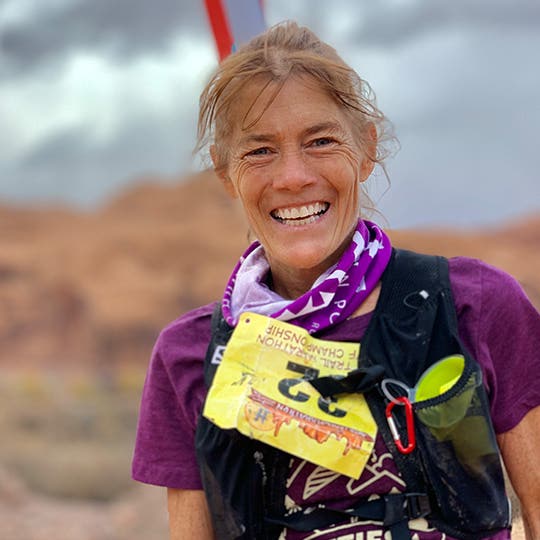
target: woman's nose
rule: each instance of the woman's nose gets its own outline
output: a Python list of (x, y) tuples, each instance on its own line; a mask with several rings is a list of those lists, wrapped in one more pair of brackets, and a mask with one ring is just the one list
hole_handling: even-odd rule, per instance
[(284, 153), (279, 157), (277, 165), (274, 172), (273, 185), (274, 189), (299, 190), (315, 181), (314, 173), (306, 162), (301, 152), (296, 151), (292, 152)]

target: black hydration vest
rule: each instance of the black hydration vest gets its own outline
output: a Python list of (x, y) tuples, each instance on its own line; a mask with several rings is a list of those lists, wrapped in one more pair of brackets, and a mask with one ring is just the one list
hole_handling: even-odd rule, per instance
[[(217, 540), (277, 539), (284, 526), (303, 531), (310, 531), (346, 521), (353, 517), (382, 521), (394, 540), (411, 539), (408, 520), (424, 516), (432, 527), (453, 537), (465, 540), (479, 540), (511, 526), (510, 512), (496, 439), (489, 415), (489, 407), (480, 367), (464, 347), (458, 336), (457, 319), (451, 292), (446, 259), (394, 249), (390, 262), (382, 277), (381, 293), (367, 330), (361, 341), (359, 367), (343, 382), (328, 385), (328, 379), (310, 381), (325, 397), (345, 391), (364, 393), (373, 416), (407, 486), (405, 493), (387, 495), (375, 500), (361, 502), (346, 511), (329, 508), (310, 508), (287, 515), (284, 506), (287, 474), (291, 456), (268, 445), (244, 436), (234, 429), (226, 430), (219, 428), (201, 415), (196, 430), (196, 446), (202, 481), (211, 513)], [(427, 369), (441, 359), (458, 353), (465, 357), (465, 368), (457, 383), (442, 395), (413, 405), (417, 449), (406, 455), (398, 451), (384, 414), (388, 401), (378, 384), (382, 377), (396, 379), (412, 388)], [(212, 319), (212, 338), (205, 360), (205, 383), (210, 387), (224, 349), (234, 329), (223, 320), (219, 303)], [(393, 411), (401, 438), (407, 439), (403, 407), (395, 406)]]

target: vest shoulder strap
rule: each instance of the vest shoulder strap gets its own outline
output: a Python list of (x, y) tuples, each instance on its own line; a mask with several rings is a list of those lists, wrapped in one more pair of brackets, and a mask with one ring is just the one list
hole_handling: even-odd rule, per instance
[(211, 386), (213, 380), (217, 369), (220, 363), (226, 346), (230, 338), (234, 328), (228, 325), (222, 314), (221, 306), (221, 302), (217, 301), (212, 314), (211, 323), (211, 340), (207, 349), (204, 362), (204, 377), (207, 388)]
[(457, 318), (449, 280), (448, 260), (444, 257), (421, 254), (405, 250), (394, 248), (390, 261), (383, 275), (381, 291), (374, 314), (363, 338), (360, 359), (360, 365), (382, 365), (385, 369), (387, 376), (397, 378), (412, 386), (429, 365), (445, 356), (462, 351), (457, 335)]
[[(426, 293), (433, 296), (441, 290), (446, 289), (450, 287), (448, 261), (445, 257), (418, 253), (403, 249), (393, 248), (391, 258), (382, 278), (382, 287), (378, 310), (390, 315), (397, 319), (408, 315), (406, 308), (418, 307), (420, 302), (427, 299)], [(420, 298), (414, 298), (414, 294), (419, 294)]]

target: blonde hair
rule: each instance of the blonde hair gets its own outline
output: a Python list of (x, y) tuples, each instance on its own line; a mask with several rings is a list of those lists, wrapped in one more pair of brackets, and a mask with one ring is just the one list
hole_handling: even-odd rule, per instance
[[(229, 56), (220, 64), (201, 94), (199, 106), (198, 135), (195, 151), (207, 149), (214, 144), (214, 165), (217, 171), (226, 169), (228, 162), (228, 140), (232, 131), (230, 119), (231, 106), (243, 87), (254, 80), (265, 80), (269, 83), (277, 82), (276, 88), (267, 105), (271, 103), (288, 78), (295, 75), (311, 78), (329, 93), (345, 110), (351, 119), (357, 143), (373, 162), (381, 165), (386, 176), (383, 160), (392, 153), (392, 144), (396, 142), (391, 125), (382, 112), (377, 108), (374, 94), (370, 86), (351, 67), (346, 64), (332, 47), (319, 39), (312, 31), (293, 22), (287, 21), (273, 26)], [(246, 103), (245, 123), (248, 113), (254, 106)], [(376, 145), (374, 139), (373, 127), (376, 131)], [(250, 123), (255, 124), (259, 117)]]

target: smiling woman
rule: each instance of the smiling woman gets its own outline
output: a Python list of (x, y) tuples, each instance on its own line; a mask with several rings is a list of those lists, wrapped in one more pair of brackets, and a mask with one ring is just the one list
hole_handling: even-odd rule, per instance
[[(227, 166), (219, 167), (219, 175), (229, 193), (235, 197), (239, 197), (246, 212), (253, 233), (265, 247), (266, 256), (271, 266), (274, 290), (286, 298), (295, 298), (306, 292), (319, 275), (336, 262), (350, 241), (358, 219), (361, 198), (360, 186), (368, 177), (373, 167), (373, 162), (356, 142), (353, 132), (351, 120), (329, 95), (303, 76), (294, 76), (285, 82), (268, 105), (260, 87), (272, 93), (277, 83), (253, 83), (238, 95), (238, 103), (254, 103), (249, 113), (259, 119), (254, 123), (246, 120), (251, 127), (240, 129), (241, 121), (231, 121), (236, 127), (229, 138)], [(219, 159), (214, 145), (215, 163)], [(237, 110), (233, 114), (240, 117), (243, 113)]]
[(376, 165), (383, 166), (391, 138), (385, 116), (378, 110), (368, 85), (311, 31), (290, 22), (275, 26), (223, 61), (201, 95), (198, 149), (208, 147), (217, 176), (231, 196), (239, 199), (255, 239), (235, 266), (221, 302), (203, 306), (178, 318), (162, 332), (156, 345), (144, 389), (133, 467), (134, 479), (168, 487), (171, 538), (329, 540), (356, 538), (499, 540), (510, 539), (510, 518), (501, 463), (502, 456), (521, 501), (530, 539), (540, 538), (540, 432), (540, 317), (513, 278), (475, 259), (430, 257), (394, 248), (383, 230), (364, 216), (371, 203), (363, 188)]

